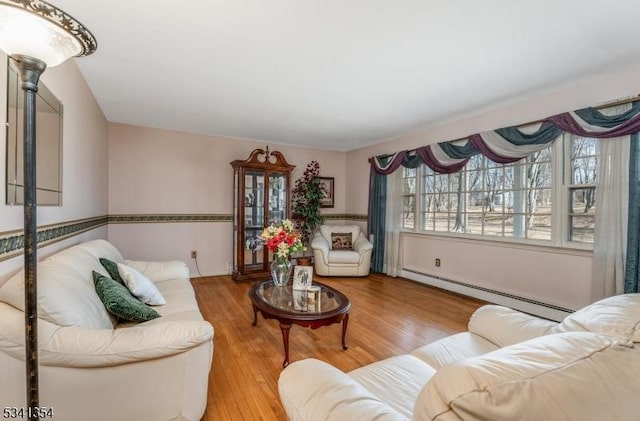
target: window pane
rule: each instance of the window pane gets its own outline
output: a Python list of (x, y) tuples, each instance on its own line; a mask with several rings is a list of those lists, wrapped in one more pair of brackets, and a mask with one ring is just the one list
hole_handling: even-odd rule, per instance
[(423, 215), (423, 229), (426, 230), (433, 230), (434, 228), (434, 220), (433, 215), (432, 213), (424, 212)]
[(403, 167), (403, 173), (404, 173), (403, 177), (407, 178), (411, 178), (411, 177), (415, 178), (417, 175), (417, 168), (409, 168)]
[(598, 163), (596, 157), (590, 157), (586, 158), (577, 158), (573, 160), (572, 165), (572, 184), (591, 184), (597, 182), (597, 169)]
[(467, 232), (467, 214), (463, 212), (457, 212), (450, 213), (449, 217), (450, 231), (453, 232), (463, 233)]
[(589, 156), (599, 156), (599, 143), (598, 139), (592, 138), (573, 137), (571, 148), (572, 146), (571, 158), (573, 159), (578, 157)]
[(480, 212), (469, 212), (467, 215), (467, 221), (466, 232), (474, 234), (482, 234), (483, 220), (483, 214)]
[[(555, 149), (550, 147), (534, 153), (519, 161), (508, 164), (497, 164), (481, 155), (473, 156), (460, 172), (448, 175), (435, 173), (424, 166), (413, 178), (406, 178), (415, 184), (406, 187), (407, 191), (415, 191), (417, 184), (421, 186), (419, 210), (415, 209), (416, 203), (405, 203), (408, 219), (412, 225), (418, 211), (423, 222), (421, 229), (425, 230), (542, 241), (552, 241), (552, 214), (554, 210), (553, 198), (556, 188), (569, 188), (569, 194), (561, 196), (564, 201), (568, 201), (567, 206), (562, 203), (555, 204), (557, 210), (570, 209), (565, 219), (570, 221), (568, 229), (570, 241), (593, 242), (593, 219), (595, 205), (598, 158), (598, 140), (584, 138), (571, 138), (567, 136), (565, 141), (570, 141), (570, 147), (563, 150), (571, 152), (563, 159), (552, 160), (552, 151), (562, 151), (561, 144)], [(566, 174), (554, 176), (553, 172), (555, 163), (560, 163), (559, 167)], [(554, 179), (567, 181), (566, 187), (554, 186)], [(416, 184), (417, 176), (422, 178)], [(563, 223), (560, 228), (567, 226)]]
[(503, 221), (502, 219), (501, 212), (493, 212), (489, 211), (485, 216), (484, 235), (495, 235), (502, 236), (502, 225)]
[(594, 216), (581, 216), (569, 215), (570, 225), (570, 241), (582, 242), (587, 243), (593, 243), (594, 239), (594, 229), (595, 223)]
[(568, 218), (569, 224), (567, 236), (569, 241), (593, 243), (594, 237), (594, 217), (596, 201), (596, 190), (595, 185), (598, 179), (599, 139), (587, 138), (572, 136), (570, 140), (569, 173), (567, 177), (569, 184), (567, 197), (568, 201)]
[(455, 192), (449, 196), (448, 210), (452, 213), (456, 213), (458, 206), (459, 201), (462, 195), (462, 193)]
[(415, 196), (404, 196), (403, 201), (403, 227), (406, 228), (413, 229), (415, 226)]
[(538, 162), (536, 170), (538, 172), (535, 176), (535, 187), (540, 188), (542, 187), (547, 188), (552, 188), (552, 179), (551, 162)]
[(435, 230), (438, 231), (442, 231), (447, 232), (449, 229), (449, 217), (448, 212), (436, 212), (435, 215)]
[(595, 187), (589, 187), (587, 188), (570, 188), (570, 213), (573, 214), (579, 214), (577, 213), (592, 215), (595, 213)]
[(505, 167), (504, 171), (504, 187), (505, 191), (514, 189), (514, 181), (515, 174), (513, 165), (510, 165)]
[(415, 195), (416, 191), (416, 185), (417, 169), (403, 168), (402, 171), (402, 183), (403, 203), (403, 213), (402, 220), (403, 228), (408, 229), (414, 229), (415, 225), (416, 199)]
[(416, 191), (416, 179), (414, 178), (404, 178), (403, 181), (403, 193), (406, 194), (414, 194)]
[(599, 144), (597, 139), (576, 137), (571, 138), (571, 184), (591, 184), (597, 182), (597, 173), (599, 150)]
[(535, 215), (530, 215), (528, 219), (527, 232), (527, 238), (539, 240), (551, 240), (551, 214), (539, 213)]

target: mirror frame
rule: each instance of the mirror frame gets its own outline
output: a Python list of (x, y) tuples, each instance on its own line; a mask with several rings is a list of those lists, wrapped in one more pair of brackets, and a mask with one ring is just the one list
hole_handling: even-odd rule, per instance
[[(22, 131), (15, 126), (21, 121), (24, 107), (19, 78), (12, 59), (7, 57), (6, 121), (6, 140), (5, 185), (6, 189), (5, 200), (6, 205), (22, 205), (24, 200), (20, 198), (20, 189), (24, 186), (18, 183), (18, 176), (23, 166), (21, 150), (22, 139), (17, 139)], [(39, 82), (36, 102), (36, 119), (43, 112), (41, 104), (46, 103), (54, 113), (58, 115), (58, 129), (56, 134), (48, 132), (52, 136), (43, 136), (38, 131), (38, 121), (36, 120), (36, 137), (37, 175), (42, 165), (42, 159), (52, 159), (49, 157), (44, 157), (38, 152), (43, 150), (42, 142), (54, 142), (58, 144), (52, 148), (57, 150), (57, 180), (50, 189), (37, 185), (37, 206), (62, 206), (63, 188), (63, 105), (42, 81)], [(14, 107), (9, 106), (13, 101), (17, 105)], [(15, 124), (11, 125), (12, 120)]]

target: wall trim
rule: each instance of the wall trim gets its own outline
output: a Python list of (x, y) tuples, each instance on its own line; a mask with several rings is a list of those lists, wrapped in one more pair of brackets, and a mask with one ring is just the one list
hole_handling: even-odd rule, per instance
[(566, 308), (552, 304), (491, 289), (428, 274), (404, 268), (400, 276), (411, 280), (472, 297), (493, 303), (506, 306), (528, 313), (534, 314), (551, 320), (560, 321), (576, 310)]
[[(219, 222), (231, 223), (234, 217), (230, 214), (117, 214), (115, 215), (106, 215), (39, 226), (37, 230), (37, 243), (39, 248), (108, 224), (170, 223)], [(23, 254), (24, 238), (23, 229), (0, 232), (0, 262)], [(368, 215), (348, 214), (328, 214), (324, 215), (327, 220), (343, 220), (366, 221)]]
[(364, 214), (322, 214), (323, 217), (327, 220), (347, 220), (362, 221), (366, 222), (368, 219), (368, 215)]
[[(109, 224), (127, 224), (150, 223), (183, 223), (206, 222), (233, 222), (233, 214), (116, 214), (108, 216)], [(367, 215), (355, 214), (322, 214), (328, 220), (344, 220), (367, 221)]]
[(231, 214), (117, 214), (108, 216), (108, 224), (115, 224), (160, 223), (182, 223), (205, 222), (232, 222), (233, 218)]
[[(107, 225), (108, 221), (108, 217), (105, 215), (95, 217), (44, 225), (37, 228), (37, 243), (39, 248), (43, 247), (79, 234), (92, 230), (101, 226)], [(22, 254), (24, 245), (24, 235), (22, 229), (3, 232), (0, 232), (0, 262)]]

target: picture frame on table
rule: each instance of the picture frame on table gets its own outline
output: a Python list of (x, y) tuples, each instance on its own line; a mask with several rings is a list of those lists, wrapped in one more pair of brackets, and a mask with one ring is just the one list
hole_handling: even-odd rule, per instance
[(335, 181), (334, 177), (318, 177), (325, 192), (325, 196), (320, 201), (320, 208), (334, 208), (334, 181)]
[(312, 284), (313, 272), (313, 266), (304, 266), (296, 265), (294, 269), (294, 274), (292, 286), (292, 290), (302, 290), (306, 291)]
[(307, 300), (308, 296), (308, 292), (305, 290), (293, 290), (292, 295), (294, 306), (295, 311), (301, 311), (305, 312), (308, 311), (308, 304)]

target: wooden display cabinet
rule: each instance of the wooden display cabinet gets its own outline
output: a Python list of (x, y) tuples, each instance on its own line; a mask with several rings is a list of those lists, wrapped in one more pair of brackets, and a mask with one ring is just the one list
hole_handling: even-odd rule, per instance
[(246, 160), (235, 160), (231, 162), (234, 172), (233, 181), (234, 185), (233, 232), (233, 260), (232, 277), (234, 281), (264, 280), (269, 278), (272, 257), (267, 249), (259, 239), (264, 228), (272, 223), (277, 223), (289, 217), (290, 207), (290, 181), (291, 173), (295, 166), (288, 164), (284, 156), (278, 151), (270, 152), (267, 146), (266, 150), (260, 149), (254, 150)]

